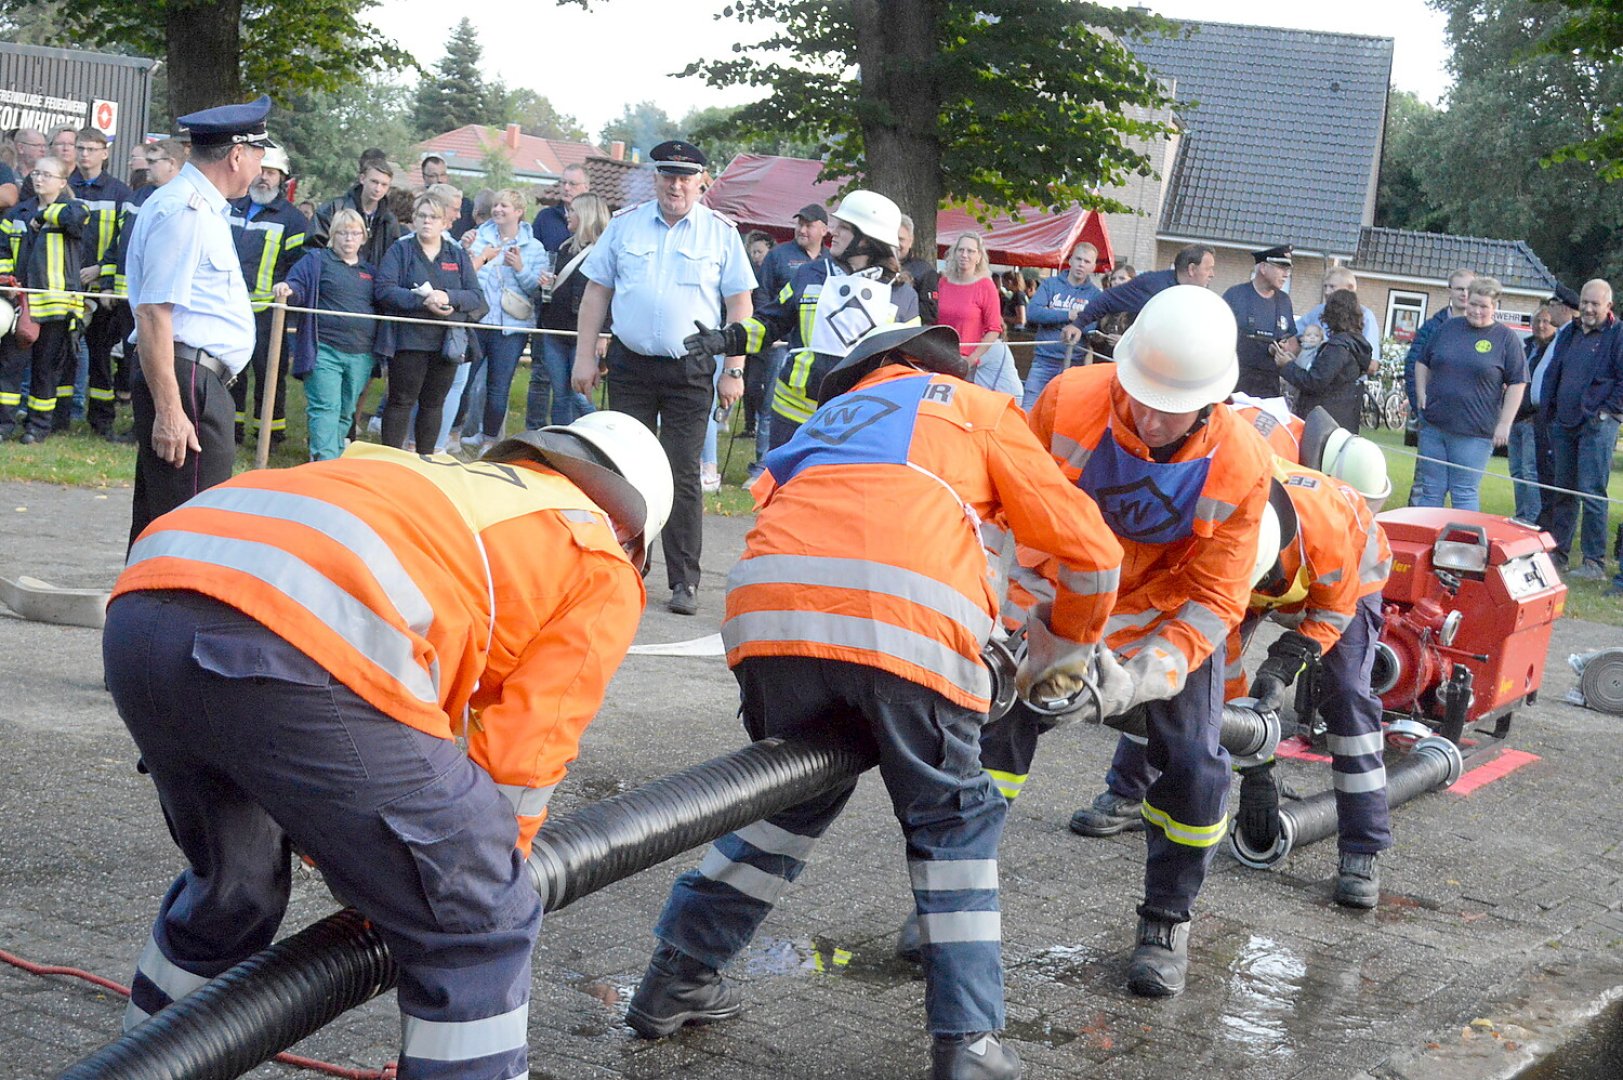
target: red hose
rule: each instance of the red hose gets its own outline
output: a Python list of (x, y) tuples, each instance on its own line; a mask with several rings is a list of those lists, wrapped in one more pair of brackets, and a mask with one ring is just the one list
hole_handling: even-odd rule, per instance
[[(317, 1072), (347, 1080), (396, 1080), (397, 1063), (391, 1062), (379, 1069), (352, 1069), (290, 1053), (277, 1054), (274, 1060), (285, 1065)], [(128, 988), (116, 982), (79, 969), (62, 966), (36, 964), (0, 948), (0, 960), (6, 963), (37, 976), (68, 976), (80, 979), (127, 998), (130, 993)]]

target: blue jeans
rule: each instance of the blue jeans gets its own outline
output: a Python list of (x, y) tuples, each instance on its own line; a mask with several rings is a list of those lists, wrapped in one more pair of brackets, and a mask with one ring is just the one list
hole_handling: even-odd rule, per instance
[(1042, 391), (1048, 383), (1065, 369), (1065, 361), (1063, 357), (1054, 358), (1044, 357), (1040, 353), (1033, 358), (1025, 381), (1022, 408), (1029, 413)]
[(1536, 522), (1542, 509), (1541, 492), (1533, 485), (1538, 481), (1537, 452), (1533, 419), (1529, 418), (1512, 424), (1508, 444), (1509, 470), (1515, 482), (1515, 518), (1527, 522)]
[(500, 438), (503, 433), (512, 381), (529, 336), (482, 330), (477, 332), (484, 352), (485, 392), (482, 397), (470, 400), (463, 428), (464, 435), (481, 433), (488, 439)]
[(1416, 464), (1424, 491), (1411, 497), (1411, 505), (1441, 507), (1446, 495), (1454, 509), (1478, 510), (1481, 478), (1492, 452), (1492, 440), (1488, 437), (1457, 435), (1444, 431), (1433, 424), (1421, 423), (1418, 450), (1423, 459)]
[(1603, 420), (1594, 415), (1577, 428), (1568, 428), (1552, 422), (1549, 428), (1554, 464), (1555, 486), (1585, 492), (1583, 499), (1571, 495), (1551, 494), (1553, 505), (1551, 528), (1558, 556), (1569, 558), (1577, 530), (1580, 502), (1582, 507), (1582, 557), (1585, 562), (1603, 562), (1606, 554), (1608, 514), (1606, 494), (1620, 424), (1616, 419)]
[[(715, 418), (715, 408), (718, 403), (713, 393), (710, 412), (707, 417), (706, 430), (700, 458), (702, 465), (715, 466), (718, 460), (717, 450), (718, 424)], [(718, 362), (712, 378), (713, 387), (719, 381), (722, 364)]]
[(779, 373), (788, 350), (784, 344), (769, 347), (762, 355), (767, 367), (763, 375), (764, 387), (761, 404), (756, 419), (756, 462), (762, 461), (771, 448), (772, 401)]
[[(540, 362), (535, 362), (536, 348), (533, 344), (531, 376), (526, 395), (525, 430), (534, 430), (547, 425), (566, 425), (596, 409), (588, 397), (571, 389), (572, 374), (576, 341), (573, 337), (555, 334), (539, 335)], [(551, 397), (550, 414), (548, 405), (549, 391)]]
[(315, 369), (305, 378), (309, 451), (312, 462), (340, 457), (352, 423), (357, 404), (372, 370), (374, 359), (371, 353), (346, 353), (325, 344), (317, 344)]
[[(457, 365), (452, 384), (446, 394), (440, 426), (438, 430), (436, 445), (430, 449), (418, 448), (418, 453), (439, 452), (445, 449), (462, 400), (470, 390), (469, 383), (471, 370), (476, 365), (472, 362)], [(414, 406), (412, 413), (412, 422), (414, 426), (417, 410)]]

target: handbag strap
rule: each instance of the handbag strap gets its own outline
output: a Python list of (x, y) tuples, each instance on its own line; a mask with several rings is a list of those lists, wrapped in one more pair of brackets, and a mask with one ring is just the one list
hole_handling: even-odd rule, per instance
[(555, 290), (564, 284), (564, 283), (576, 269), (595, 245), (595, 243), (587, 246), (575, 254), (559, 273), (555, 279), (553, 287)]

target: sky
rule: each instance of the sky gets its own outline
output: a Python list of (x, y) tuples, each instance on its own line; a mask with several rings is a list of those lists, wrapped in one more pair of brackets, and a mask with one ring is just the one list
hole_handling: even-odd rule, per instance
[[(759, 94), (748, 87), (712, 89), (699, 79), (674, 77), (689, 61), (728, 56), (735, 41), (755, 39), (755, 28), (711, 18), (728, 0), (592, 0), (591, 11), (541, 0), (521, 4), (488, 2), (463, 9), (439, 0), (382, 0), (370, 13), (371, 21), (429, 68), (443, 55), (443, 44), (456, 22), (466, 13), (478, 31), (488, 75), (501, 78), (511, 87), (527, 86), (550, 99), (556, 108), (577, 118), (592, 138), (629, 103), (651, 100), (676, 119), (695, 107), (740, 104)], [(1345, 6), (1292, 0), (1143, 0), (1148, 8), (1169, 17), (1387, 36), (1395, 38), (1393, 83), (1435, 104), (1441, 101), (1449, 86), (1442, 17), (1419, 0), (1362, 0)], [(1282, 84), (1287, 86), (1293, 73), (1281, 72)]]

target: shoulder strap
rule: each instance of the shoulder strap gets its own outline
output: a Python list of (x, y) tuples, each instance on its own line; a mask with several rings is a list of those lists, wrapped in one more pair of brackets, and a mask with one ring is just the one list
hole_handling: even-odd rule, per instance
[(595, 246), (595, 242), (576, 253), (558, 274), (554, 282), (553, 288), (556, 289), (562, 286), (583, 261), (588, 254)]

